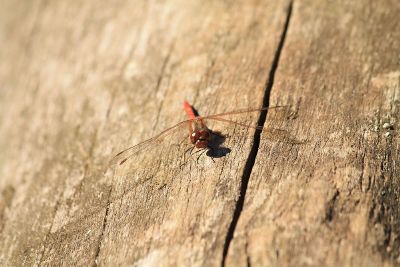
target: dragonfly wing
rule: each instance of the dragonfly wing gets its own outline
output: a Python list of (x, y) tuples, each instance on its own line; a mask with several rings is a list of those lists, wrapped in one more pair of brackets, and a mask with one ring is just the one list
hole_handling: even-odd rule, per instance
[(258, 126), (251, 125), (244, 122), (232, 121), (224, 118), (218, 117), (208, 117), (207, 120), (216, 121), (225, 123), (239, 126), (239, 127), (256, 129), (257, 130), (261, 130), (265, 131), (264, 137), (271, 140), (288, 143), (296, 145), (298, 145), (306, 143), (306, 141), (302, 141), (293, 136), (285, 130), (281, 129), (277, 129), (268, 127)]
[(261, 130), (264, 128), (261, 126), (256, 126), (242, 122), (234, 121), (219, 117), (208, 117), (204, 120), (207, 121), (216, 121), (231, 124), (246, 128), (251, 128), (259, 130)]
[[(116, 154), (109, 162), (109, 166), (119, 165), (123, 164), (131, 158), (138, 154), (146, 153), (148, 150), (160, 145), (168, 145), (167, 140), (173, 140), (176, 139), (176, 136), (187, 136), (188, 134), (187, 129), (181, 129), (191, 120), (187, 120), (180, 122), (173, 126), (166, 129), (160, 133), (153, 137), (135, 145), (127, 148)], [(177, 139), (182, 139), (181, 137)], [(168, 144), (171, 144), (172, 141)]]
[[(262, 126), (253, 125), (256, 119), (255, 115), (260, 112), (266, 110), (271, 111), (287, 111), (290, 106), (272, 106), (268, 107), (253, 109), (241, 110), (223, 113), (207, 116), (201, 117), (206, 123), (211, 125), (210, 121), (228, 123), (236, 125), (240, 127), (246, 128), (250, 128), (259, 130), (263, 130), (265, 128)], [(282, 112), (283, 115), (286, 112)]]
[(290, 106), (284, 105), (279, 105), (277, 106), (265, 107), (253, 109), (247, 109), (234, 111), (216, 114), (208, 116), (203, 117), (201, 118), (207, 119), (214, 118), (218, 118), (231, 116), (243, 114), (245, 115), (251, 113), (255, 113), (268, 110), (268, 111), (284, 109), (286, 109)]

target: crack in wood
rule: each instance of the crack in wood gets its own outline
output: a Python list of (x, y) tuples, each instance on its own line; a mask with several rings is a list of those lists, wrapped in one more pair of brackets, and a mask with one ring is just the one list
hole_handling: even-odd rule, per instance
[(245, 248), (246, 262), (247, 267), (251, 267), (251, 262), (249, 253), (248, 248), (248, 237), (246, 236)]
[(51, 224), (46, 234), (42, 244), (43, 244), (43, 248), (40, 254), (37, 267), (38, 266), (42, 266), (43, 258), (45, 254), (47, 247), (47, 242), (51, 234), (51, 230), (53, 227), (55, 219), (56, 213), (57, 215), (58, 208), (60, 204), (62, 196), (62, 193), (60, 193), (60, 195), (57, 199), (54, 209), (53, 208), (52, 220)]
[[(113, 183), (114, 179), (112, 179), (110, 187), (108, 194), (105, 215), (103, 219), (102, 229), (101, 233), (99, 237), (99, 242), (97, 247), (93, 266), (97, 266), (98, 264), (97, 263), (104, 234), (106, 228), (109, 211), (110, 206), (111, 202), (111, 195), (113, 187)], [(111, 100), (107, 109), (105, 120), (105, 124), (109, 119), (109, 117), (113, 107), (116, 95), (115, 94), (116, 90), (113, 90), (112, 94), (111, 95)], [(96, 130), (95, 137), (91, 147), (90, 150), (89, 155), (92, 156), (95, 145), (98, 138), (98, 134), (99, 130), (97, 128)], [(122, 68), (123, 70), (126, 66)]]
[[(256, 130), (253, 137), (254, 141), (249, 154), (241, 179), (240, 194), (238, 199), (236, 205), (226, 236), (223, 251), (221, 266), (225, 266), (225, 262), (234, 233), (243, 208), (247, 189), (253, 167), (254, 166), (260, 143), (261, 130)], [(263, 100), (263, 107), (269, 107), (270, 94), (274, 83), (275, 74), (277, 69), (287, 33), (292, 13), (293, 1), (288, 4), (286, 20), (282, 32), (272, 63), (265, 86), (265, 92)], [(260, 111), (260, 114), (257, 125), (264, 126), (267, 116), (268, 110)]]
[(102, 229), (101, 233), (100, 233), (98, 245), (96, 249), (96, 252), (93, 266), (98, 266), (98, 258), (100, 254), (100, 251), (103, 238), (104, 234), (107, 224), (109, 212), (111, 202), (110, 199), (111, 194), (112, 190), (112, 186), (111, 184), (108, 196), (107, 204), (104, 219), (103, 217)]
[(332, 198), (328, 201), (326, 209), (325, 220), (325, 222), (329, 223), (330, 222), (333, 220), (335, 213), (335, 206), (336, 208), (338, 198), (340, 194), (339, 190), (336, 189), (336, 190)]

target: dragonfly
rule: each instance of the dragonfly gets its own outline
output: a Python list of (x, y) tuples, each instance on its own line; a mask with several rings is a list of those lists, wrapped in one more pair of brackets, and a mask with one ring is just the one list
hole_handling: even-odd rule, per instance
[[(245, 128), (250, 128), (258, 130), (263, 130), (264, 126), (256, 126), (237, 121), (230, 120), (229, 117), (237, 115), (242, 115), (269, 110), (279, 109), (287, 107), (287, 106), (282, 105), (252, 109), (239, 110), (211, 115), (205, 116), (199, 116), (193, 106), (185, 100), (183, 103), (183, 108), (187, 115), (187, 119), (176, 124), (166, 129), (154, 136), (146, 140), (125, 149), (116, 154), (110, 161), (110, 165), (122, 165), (139, 153), (143, 153), (153, 146), (161, 143), (165, 140), (173, 139), (173, 133), (185, 131), (183, 128), (187, 128), (185, 138), (188, 138), (191, 146), (189, 150), (193, 151), (194, 148), (200, 149), (198, 151), (214, 150), (214, 147), (210, 145), (213, 136), (225, 137), (218, 132), (215, 132), (206, 126), (211, 121), (230, 124)], [(269, 128), (269, 136), (287, 135), (285, 130)]]

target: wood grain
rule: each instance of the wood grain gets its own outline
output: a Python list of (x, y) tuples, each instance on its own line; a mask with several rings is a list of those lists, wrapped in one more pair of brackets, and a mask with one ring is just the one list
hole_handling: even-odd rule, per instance
[(399, 67), (400, 39), (398, 14), (400, 5), (392, 1), (371, 2), (359, 1), (295, 1), (285, 43), (276, 73), (270, 101), (293, 103), (293, 108), (285, 122), (273, 114), (268, 115), (267, 124), (272, 125), (278, 124), (301, 139), (307, 140), (307, 145), (299, 146), (262, 140), (248, 184), (243, 207), (230, 245), (226, 264), (232, 266), (372, 266), (398, 266), (400, 262), (399, 224), (400, 220), (400, 188), (398, 123), (400, 111)]
[[(224, 1), (127, 1), (24, 1), (2, 0), (0, 12), (0, 246), (0, 266), (218, 266), (222, 265), (291, 266), (394, 266), (400, 264), (399, 153), (398, 131), (400, 82), (399, 55), (399, 4), (395, 1), (263, 1), (256, 0)], [(285, 109), (234, 117), (243, 123), (283, 129), (286, 134), (272, 139), (270, 133), (210, 121), (209, 127), (228, 136), (223, 146), (228, 153), (213, 160), (209, 156), (185, 155), (185, 129), (177, 132), (116, 168), (108, 166), (110, 158), (122, 149), (146, 139), (186, 118), (181, 106), (184, 99), (192, 103), (201, 115), (265, 106), (291, 105)]]

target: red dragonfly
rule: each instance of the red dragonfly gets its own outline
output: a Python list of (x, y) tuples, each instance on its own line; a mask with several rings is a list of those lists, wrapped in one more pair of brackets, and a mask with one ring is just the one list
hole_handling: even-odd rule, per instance
[[(114, 156), (111, 161), (110, 165), (116, 164), (121, 165), (134, 156), (139, 153), (143, 153), (147, 149), (155, 144), (159, 143), (163, 140), (170, 138), (171, 135), (185, 126), (188, 126), (188, 133), (185, 137), (185, 140), (189, 135), (190, 142), (192, 145), (190, 149), (199, 148), (197, 149), (204, 150), (213, 149), (210, 143), (213, 134), (220, 135), (220, 134), (209, 129), (206, 125), (206, 121), (215, 121), (233, 124), (241, 127), (250, 128), (261, 130), (265, 127), (261, 126), (254, 126), (239, 122), (227, 119), (229, 116), (241, 114), (246, 114), (254, 112), (260, 112), (260, 111), (287, 107), (285, 106), (277, 106), (254, 109), (241, 110), (229, 112), (206, 116), (198, 116), (192, 106), (186, 101), (183, 102), (183, 107), (187, 115), (188, 119), (180, 122), (166, 129), (155, 136), (142, 142), (123, 150)], [(270, 135), (284, 134), (287, 131), (276, 129), (268, 129)]]

